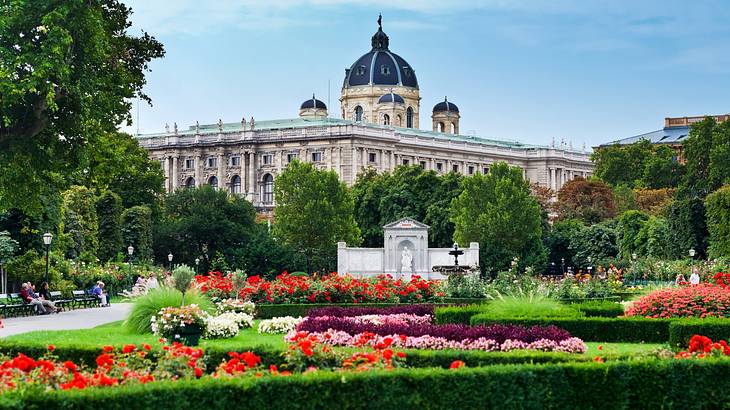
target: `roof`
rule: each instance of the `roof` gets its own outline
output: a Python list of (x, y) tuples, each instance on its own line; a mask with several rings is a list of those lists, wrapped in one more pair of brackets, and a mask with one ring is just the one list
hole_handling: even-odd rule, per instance
[(433, 112), (454, 112), (458, 113), (459, 111), (458, 107), (454, 104), (452, 103), (447, 101), (446, 97), (445, 97), (444, 101), (436, 104), (433, 109)]
[(378, 103), (390, 103), (392, 102), (404, 104), (404, 100), (403, 97), (399, 95), (392, 92), (391, 93), (385, 94), (379, 98)]
[(382, 227), (385, 229), (397, 228), (404, 229), (429, 229), (429, 226), (412, 218), (405, 217), (393, 222), (387, 224)]
[(635, 143), (641, 140), (647, 140), (653, 144), (682, 144), (688, 135), (689, 133), (689, 126), (680, 126), (678, 127), (668, 127), (658, 130), (601, 144), (599, 147), (603, 147), (613, 145), (626, 145)]
[(316, 99), (314, 95), (313, 95), (311, 99), (306, 100), (301, 104), (300, 109), (309, 109), (313, 108), (322, 109), (327, 109), (325, 103), (320, 100)]
[[(388, 129), (393, 130), (398, 134), (417, 137), (430, 138), (438, 140), (479, 144), (512, 149), (526, 149), (549, 148), (544, 146), (523, 143), (515, 140), (490, 138), (477, 136), (452, 134), (439, 132), (366, 123), (361, 123), (349, 120), (334, 118), (294, 118), (290, 119), (267, 120), (261, 121), (255, 120), (255, 130), (300, 129), (298, 128), (321, 127), (339, 125), (355, 125), (375, 129)], [(201, 135), (210, 134), (216, 134), (220, 132), (218, 124), (206, 124), (197, 126)], [(242, 132), (242, 123), (221, 123), (221, 132)], [(136, 138), (163, 138), (174, 135), (174, 131), (168, 132), (137, 135)], [(181, 136), (195, 136), (197, 127), (193, 125), (185, 129), (180, 129), (177, 134)], [(250, 129), (250, 122), (246, 122), (246, 130)], [(575, 150), (571, 152), (580, 152)]]

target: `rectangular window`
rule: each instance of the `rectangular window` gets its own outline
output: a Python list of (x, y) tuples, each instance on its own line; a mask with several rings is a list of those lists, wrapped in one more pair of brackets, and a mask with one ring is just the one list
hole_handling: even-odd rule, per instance
[(207, 167), (212, 168), (217, 166), (217, 158), (215, 157), (210, 157), (208, 158), (207, 159)]
[(458, 173), (459, 171), (459, 166), (458, 164), (454, 164), (452, 167), (452, 171)]
[(377, 154), (375, 153), (369, 153), (369, 162), (373, 163), (377, 162)]
[(469, 175), (473, 175), (474, 173), (474, 168), (475, 170), (474, 166), (470, 166), (469, 165), (468, 170)]
[(271, 154), (266, 154), (262, 155), (262, 161), (263, 165), (272, 165), (273, 163), (273, 155)]
[(296, 153), (291, 153), (287, 154), (287, 163), (291, 163), (294, 160), (298, 158), (298, 154)]
[(409, 161), (408, 159), (403, 159), (402, 162), (403, 165), (408, 166), (410, 162)]
[(489, 173), (489, 168), (487, 167), (483, 167), (483, 174), (485, 175)]
[(241, 158), (238, 156), (234, 156), (230, 158), (230, 166), (240, 166), (240, 162)]
[(185, 162), (185, 168), (188, 169), (193, 169), (194, 167), (194, 159), (186, 159)]
[(311, 156), (312, 160), (312, 162), (321, 162), (322, 160), (322, 153), (320, 152), (313, 152)]
[(420, 161), (420, 163), (419, 163), (421, 168), (424, 169), (426, 169), (426, 162), (424, 161)]
[(436, 167), (437, 171), (441, 172), (442, 170), (443, 172), (443, 163), (439, 162), (437, 164), (436, 162)]

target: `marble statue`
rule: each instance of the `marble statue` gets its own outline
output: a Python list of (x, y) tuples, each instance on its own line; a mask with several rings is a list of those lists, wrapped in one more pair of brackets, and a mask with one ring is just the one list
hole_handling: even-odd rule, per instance
[(412, 270), (412, 255), (407, 246), (405, 246), (402, 252), (401, 263), (402, 266), (401, 271), (404, 272), (411, 272)]

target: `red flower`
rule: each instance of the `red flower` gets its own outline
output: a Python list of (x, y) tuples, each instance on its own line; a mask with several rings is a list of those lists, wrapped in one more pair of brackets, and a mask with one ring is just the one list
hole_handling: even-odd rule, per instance
[(112, 352), (114, 350), (113, 346), (107, 345), (106, 345), (102, 347), (103, 352), (108, 353)]
[(450, 366), (450, 369), (457, 369), (465, 366), (465, 364), (463, 361), (459, 360), (456, 360), (452, 362)]
[(203, 374), (202, 369), (195, 367), (194, 371), (196, 378), (201, 378)]
[(96, 362), (98, 367), (109, 367), (113, 366), (114, 363), (111, 355), (104, 353), (103, 353), (96, 358)]
[(128, 344), (123, 346), (122, 352), (126, 354), (129, 353), (130, 353), (136, 350), (136, 346), (133, 344)]
[(47, 346), (48, 351), (52, 352), (56, 349), (55, 345), (51, 345), (53, 344)]
[(143, 344), (143, 349), (149, 351), (151, 350), (151, 346), (148, 344)]

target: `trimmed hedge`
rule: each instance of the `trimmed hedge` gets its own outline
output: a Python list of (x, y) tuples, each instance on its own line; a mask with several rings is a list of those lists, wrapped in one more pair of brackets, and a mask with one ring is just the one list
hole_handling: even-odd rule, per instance
[(692, 336), (696, 334), (706, 336), (715, 341), (722, 340), (730, 341), (730, 319), (712, 318), (704, 318), (702, 319), (686, 319), (673, 321), (669, 326), (669, 342), (671, 346), (686, 349)]
[(624, 314), (624, 308), (622, 304), (609, 301), (588, 301), (570, 305), (574, 308), (579, 311), (584, 313), (585, 316), (590, 317), (611, 317), (611, 318), (620, 316)]
[(284, 377), (217, 379), (208, 378), (183, 382), (161, 382), (110, 388), (45, 392), (7, 393), (0, 396), (0, 408), (33, 410), (74, 409), (104, 410), (139, 408), (164, 409), (194, 408), (210, 410), (237, 408), (313, 409), (330, 408), (334, 402), (338, 408), (357, 409), (427, 408), (432, 409), (492, 409), (542, 408), (553, 409), (594, 408), (611, 409), (657, 408), (700, 409), (725, 407), (730, 399), (730, 360), (654, 360), (604, 363), (582, 363), (535, 365), (503, 365), (455, 370), (437, 369), (404, 369), (355, 373), (320, 372)]
[[(331, 307), (335, 306), (342, 307), (371, 307), (380, 308), (400, 305), (396, 303), (384, 303), (380, 304), (372, 303), (328, 303), (326, 304), (260, 304), (256, 305), (256, 317), (262, 319), (270, 319), (275, 317), (290, 316), (298, 317), (299, 316), (307, 316), (308, 310), (315, 308)], [(427, 303), (436, 306), (447, 306), (447, 303)]]
[(578, 337), (586, 341), (606, 342), (649, 343), (665, 343), (669, 338), (669, 326), (671, 319), (623, 318), (605, 318), (601, 317), (583, 318), (554, 318), (516, 319), (502, 318), (498, 319), (479, 313), (471, 318), (470, 324), (474, 325), (503, 324), (512, 324), (526, 326), (532, 326), (536, 325), (543, 326), (554, 325), (570, 332), (573, 336)]
[(484, 306), (478, 305), (469, 305), (467, 306), (457, 306), (437, 307), (434, 311), (434, 323), (439, 324), (470, 324), (471, 317), (484, 312)]

